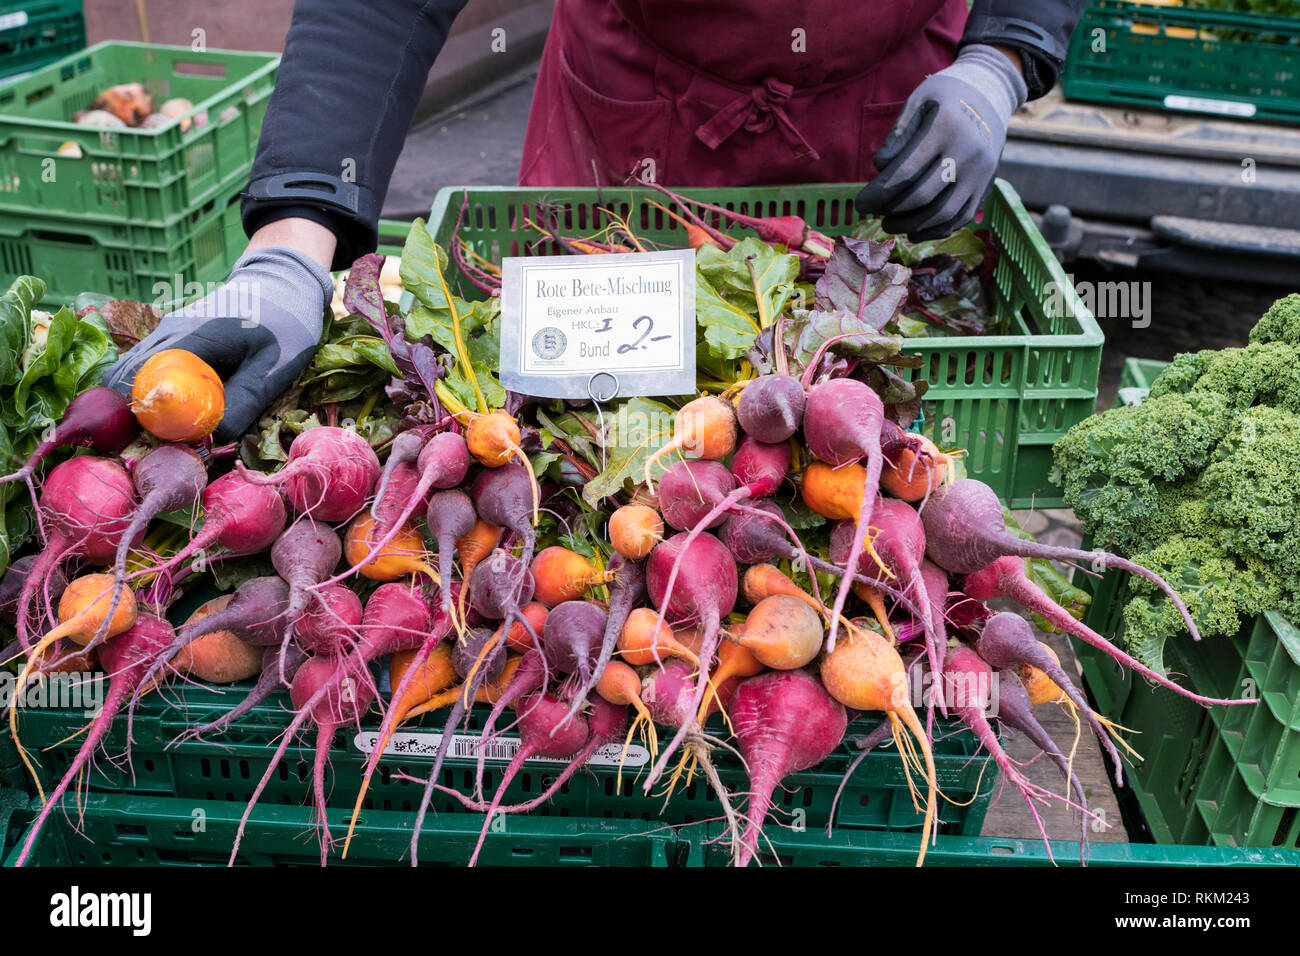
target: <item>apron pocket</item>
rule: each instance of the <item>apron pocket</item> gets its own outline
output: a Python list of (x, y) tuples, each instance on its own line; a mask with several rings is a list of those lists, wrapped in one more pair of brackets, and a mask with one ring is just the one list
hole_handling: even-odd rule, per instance
[[(553, 150), (561, 156), (568, 153), (568, 162), (560, 161), (559, 166), (570, 166), (578, 177), (574, 184), (592, 185), (592, 163), (594, 159), (601, 186), (621, 186), (629, 175), (666, 183), (669, 172), (666, 166), (673, 123), (674, 107), (671, 100), (663, 98), (648, 100), (622, 100), (601, 93), (590, 86), (574, 72), (566, 56), (560, 55), (560, 71), (567, 96), (562, 103), (553, 104), (552, 109), (562, 111), (561, 122), (549, 124), (550, 139), (547, 152)], [(556, 135), (565, 137), (568, 142), (555, 142)], [(548, 158), (543, 154), (538, 163), (545, 165)]]
[(862, 115), (859, 148), (859, 166), (857, 179), (861, 181), (869, 181), (879, 174), (873, 162), (874, 155), (883, 145), (905, 102), (900, 100), (896, 102), (864, 104)]

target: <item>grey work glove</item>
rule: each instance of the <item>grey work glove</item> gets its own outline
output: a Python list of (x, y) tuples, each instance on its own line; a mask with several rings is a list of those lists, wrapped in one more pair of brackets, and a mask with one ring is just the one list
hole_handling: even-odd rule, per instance
[(137, 370), (150, 356), (165, 349), (182, 348), (200, 357), (216, 370), (225, 384), (225, 414), (213, 437), (220, 443), (235, 441), (279, 394), (293, 383), (317, 349), (323, 326), (323, 310), (334, 292), (330, 275), (320, 264), (293, 248), (276, 246), (248, 252), (236, 262), (227, 281), (206, 296), (163, 317), (156, 329), (132, 348), (105, 375), (104, 384), (128, 395)]
[(944, 237), (969, 222), (979, 208), (993, 180), (1005, 141), (1008, 120), (1027, 98), (1026, 83), (1008, 56), (991, 46), (976, 44), (964, 47), (952, 65), (926, 78), (908, 98), (884, 145), (873, 157), (880, 174), (859, 193), (854, 205), (861, 214), (884, 214), (883, 229), (919, 240)]

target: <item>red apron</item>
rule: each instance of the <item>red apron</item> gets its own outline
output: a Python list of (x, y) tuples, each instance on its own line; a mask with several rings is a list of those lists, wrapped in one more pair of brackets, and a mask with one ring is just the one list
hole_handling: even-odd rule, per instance
[(870, 159), (883, 142), (907, 96), (926, 76), (951, 64), (967, 13), (966, 0), (779, 0), (559, 0), (545, 47), (526, 133), (519, 179), (522, 186), (613, 186), (648, 175), (668, 186), (709, 186), (869, 180), (877, 173)]

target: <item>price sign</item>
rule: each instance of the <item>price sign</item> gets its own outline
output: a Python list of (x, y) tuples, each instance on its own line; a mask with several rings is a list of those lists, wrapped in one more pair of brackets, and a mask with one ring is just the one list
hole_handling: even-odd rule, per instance
[(500, 379), (511, 390), (542, 397), (612, 399), (619, 396), (688, 394), (695, 392), (695, 313), (694, 251), (688, 249), (625, 254), (505, 258), (502, 268)]

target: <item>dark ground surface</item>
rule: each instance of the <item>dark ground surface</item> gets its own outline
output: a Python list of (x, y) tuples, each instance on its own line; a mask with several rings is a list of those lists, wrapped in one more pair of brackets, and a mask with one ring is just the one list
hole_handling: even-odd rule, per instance
[[(1126, 357), (1168, 360), (1181, 351), (1242, 345), (1251, 326), (1275, 299), (1291, 290), (1159, 274), (1142, 274), (1090, 264), (1071, 267), (1076, 283), (1130, 282), (1151, 283), (1143, 291), (1151, 319), (1145, 328), (1134, 328), (1130, 319), (1098, 317), (1106, 340), (1099, 380), (1099, 408), (1112, 403)], [(410, 131), (383, 212), (388, 219), (427, 216), (438, 188), (453, 185), (505, 185), (515, 183), (535, 74), (526, 72), (509, 79), (481, 98)], [(1115, 826), (1089, 835), (1091, 840), (1124, 842), (1129, 838), (1121, 823), (1117, 800), (1095, 739), (1082, 737), (1074, 768), (1089, 792), (1090, 805)], [(1013, 792), (1002, 792), (995, 801), (981, 830), (985, 837), (1036, 839), (1039, 831), (1024, 802)], [(1022, 525), (1044, 543), (1078, 547), (1081, 535), (1071, 510), (1018, 513)], [(1042, 812), (1043, 827), (1051, 839), (1078, 839), (1078, 821), (1066, 808), (1054, 806)], [(1025, 769), (1027, 777), (1051, 790), (1059, 790), (1059, 772), (1046, 760), (1036, 760)], [(1039, 714), (1053, 738), (1066, 743), (1073, 738), (1073, 726), (1064, 711)], [(1029, 761), (1035, 749), (1026, 741), (1008, 733), (1005, 745), (1014, 760)], [(1047, 638), (1067, 668), (1078, 668), (1067, 641), (1056, 635)]]
[(384, 218), (407, 219), (417, 216), (427, 217), (438, 189), (447, 186), (476, 185), (508, 185), (516, 183), (535, 74), (531, 69), (506, 80), (480, 98), (411, 129), (395, 169), (383, 210)]

